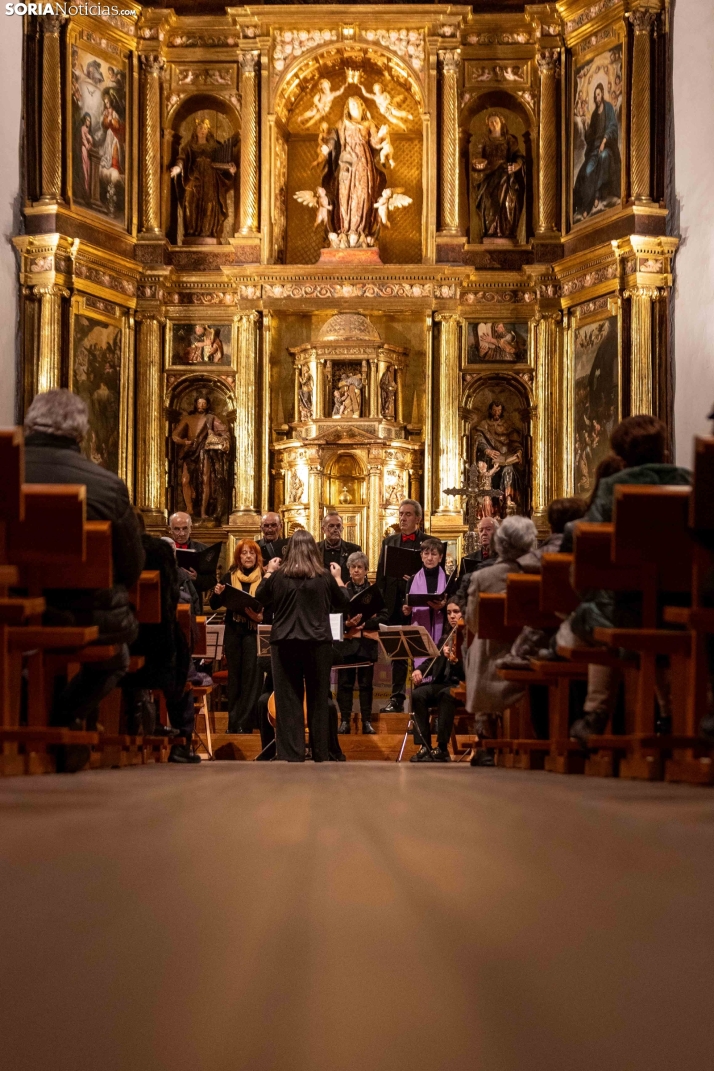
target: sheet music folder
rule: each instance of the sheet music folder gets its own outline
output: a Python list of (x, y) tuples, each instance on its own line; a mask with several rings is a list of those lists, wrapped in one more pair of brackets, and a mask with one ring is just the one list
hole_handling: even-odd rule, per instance
[(385, 576), (401, 579), (406, 575), (413, 576), (423, 565), (419, 551), (388, 545), (385, 550)]
[(223, 547), (223, 543), (219, 541), (200, 551), (188, 549), (176, 548), (176, 558), (178, 566), (187, 570), (192, 569), (198, 574), (211, 575), (215, 576), (216, 571)]
[(359, 593), (352, 598), (345, 612), (345, 616), (350, 618), (362, 613), (363, 618), (363, 622), (384, 608), (384, 600), (380, 591), (376, 584), (373, 584), (364, 591)]
[(432, 657), (438, 657), (439, 650), (427, 630), (422, 626), (390, 626), (380, 625), (378, 639), (380, 647), (386, 658), (390, 661)]
[(227, 609), (235, 613), (244, 614), (245, 609), (251, 609), (254, 613), (259, 613), (263, 610), (263, 606), (257, 599), (241, 589), (230, 585), (226, 585), (221, 596), (223, 603)]

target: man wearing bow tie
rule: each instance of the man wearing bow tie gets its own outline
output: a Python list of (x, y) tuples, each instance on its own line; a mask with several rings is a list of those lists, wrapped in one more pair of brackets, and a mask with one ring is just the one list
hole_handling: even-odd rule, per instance
[[(401, 625), (405, 624), (402, 609), (407, 593), (407, 580), (385, 576), (385, 552), (387, 546), (395, 546), (418, 551), (423, 541), (426, 537), (420, 529), (423, 513), (421, 505), (414, 500), (406, 499), (401, 502), (399, 509), (399, 532), (387, 537), (383, 540), (377, 572), (376, 581), (380, 588), (385, 602), (386, 623), (390, 625)], [(389, 704), (381, 709), (381, 713), (399, 713), (403, 712), (406, 695), (405, 689), (408, 665), (405, 660), (394, 660), (392, 664), (392, 692)]]

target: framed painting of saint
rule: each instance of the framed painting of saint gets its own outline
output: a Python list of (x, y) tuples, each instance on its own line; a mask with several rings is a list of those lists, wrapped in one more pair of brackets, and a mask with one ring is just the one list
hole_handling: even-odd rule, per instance
[(94, 47), (90, 48), (75, 38), (70, 45), (71, 75), (70, 145), (71, 167), (71, 197), (73, 205), (87, 210), (123, 227), (127, 226), (127, 184), (130, 173), (127, 151), (130, 144), (129, 111), (127, 105), (128, 59), (120, 55), (111, 56)]
[(121, 458), (122, 454), (121, 432), (122, 424), (122, 377), (123, 331), (119, 324), (109, 323), (81, 311), (73, 316), (73, 326), (71, 380), (72, 390), (84, 400), (89, 412), (89, 431), (82, 444), (82, 451), (90, 459), (115, 474), (122, 474)]
[(216, 366), (230, 366), (232, 362), (232, 323), (210, 324), (204, 322), (187, 324), (183, 323), (173, 323), (169, 341), (170, 349), (168, 357), (168, 364), (174, 366), (200, 366), (202, 370)]
[(572, 115), (572, 162), (571, 217), (573, 226), (608, 210), (621, 207), (624, 190), (623, 167), (623, 45), (613, 39), (613, 44), (575, 66), (573, 70)]
[(497, 321), (481, 323), (468, 321), (466, 336), (466, 364), (496, 363), (501, 362), (508, 363), (527, 362), (528, 346), (528, 325), (524, 323), (506, 323)]
[(620, 371), (617, 315), (608, 315), (599, 320), (576, 324), (572, 334), (574, 410), (574, 488), (577, 495), (588, 496), (593, 488), (597, 466), (609, 451), (610, 435), (619, 419), (620, 403)]

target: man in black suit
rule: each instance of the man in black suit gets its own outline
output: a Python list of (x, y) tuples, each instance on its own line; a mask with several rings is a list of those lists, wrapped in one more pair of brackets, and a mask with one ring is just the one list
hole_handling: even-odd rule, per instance
[[(385, 551), (387, 546), (395, 546), (418, 551), (426, 536), (420, 529), (423, 513), (421, 505), (414, 500), (406, 499), (401, 502), (399, 509), (399, 521), (400, 531), (383, 539), (376, 579), (385, 602), (384, 614), (388, 625), (402, 625), (406, 624), (402, 609), (407, 593), (407, 579), (385, 576)], [(392, 664), (392, 692), (389, 704), (381, 709), (381, 713), (399, 713), (403, 712), (406, 695), (405, 689), (408, 666), (405, 660), (394, 660)]]
[(482, 517), (477, 526), (479, 544), (476, 551), (464, 556), (461, 560), (459, 578), (460, 582), (459, 597), (466, 603), (468, 599), (468, 591), (472, 573), (466, 573), (464, 561), (476, 561), (476, 569), (496, 561), (497, 555), (493, 549), (493, 539), (496, 531), (500, 525), (500, 519), (489, 517)]
[[(171, 515), (169, 519), (169, 533), (175, 544), (177, 549), (183, 549), (197, 551), (202, 551), (207, 548), (207, 544), (191, 539), (192, 519), (188, 513), (179, 511)], [(200, 593), (211, 590), (216, 585), (216, 571), (198, 574), (192, 569), (185, 570), (189, 575), (196, 589)]]
[(261, 529), (262, 537), (257, 542), (261, 550), (263, 561), (265, 565), (274, 557), (281, 557), (288, 540), (282, 537), (282, 521), (278, 513), (268, 512), (261, 518)]
[(331, 562), (336, 562), (341, 568), (342, 579), (345, 584), (350, 580), (350, 574), (347, 565), (347, 560), (352, 553), (361, 551), (361, 546), (342, 540), (343, 520), (337, 512), (331, 511), (323, 518), (322, 525), (323, 538), (317, 545), (318, 550), (322, 556), (325, 568), (329, 570)]

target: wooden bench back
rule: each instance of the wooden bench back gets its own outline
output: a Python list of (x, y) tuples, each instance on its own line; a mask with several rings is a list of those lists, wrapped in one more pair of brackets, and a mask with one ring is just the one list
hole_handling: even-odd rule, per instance
[(482, 639), (492, 640), (502, 643), (512, 643), (517, 637), (520, 631), (520, 627), (508, 626), (505, 621), (506, 603), (506, 594), (497, 594), (479, 593), (477, 608), (477, 638)]
[(696, 437), (694, 449), (694, 474), (692, 491), (689, 502), (689, 521), (690, 527), (699, 532), (714, 532), (714, 437)]
[(576, 609), (580, 601), (579, 597), (573, 587), (571, 582), (574, 554), (543, 554), (541, 560), (542, 564), (540, 606), (541, 611), (551, 613), (559, 612), (569, 614)]
[(111, 521), (92, 521), (84, 523), (85, 549), (84, 561), (70, 561), (57, 563), (47, 562), (37, 562), (26, 566), (22, 571), (33, 588), (52, 589), (64, 588), (91, 589), (112, 587), (113, 581), (112, 536)]
[(24, 502), (24, 520), (10, 520), (7, 530), (7, 558), (14, 564), (50, 564), (80, 562), (85, 558), (86, 550), (85, 520), (86, 510), (86, 488), (82, 485), (62, 485), (24, 484), (22, 490)]
[(690, 488), (677, 486), (617, 485), (615, 489), (613, 517), (612, 560), (616, 565), (631, 566), (656, 566), (658, 588), (664, 591), (689, 591), (691, 587), (692, 553), (693, 546), (688, 527)]
[(24, 501), (22, 493), (22, 487), (24, 479), (24, 442), (21, 428), (0, 429), (0, 521), (22, 521), (24, 516)]
[(505, 620), (507, 625), (522, 627), (527, 626), (535, 628), (550, 628), (557, 627), (561, 621), (553, 614), (541, 612), (541, 575), (513, 573), (508, 575), (507, 580)]
[(605, 589), (625, 591), (638, 590), (642, 582), (642, 571), (632, 566), (614, 565), (611, 559), (612, 540), (614, 528), (613, 524), (585, 522), (580, 521), (574, 528), (574, 545), (573, 585), (577, 591), (582, 592), (592, 589)]

